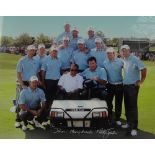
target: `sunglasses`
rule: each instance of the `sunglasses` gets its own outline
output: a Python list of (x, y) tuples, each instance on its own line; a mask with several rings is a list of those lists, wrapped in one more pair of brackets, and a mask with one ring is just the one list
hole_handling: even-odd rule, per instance
[(69, 71), (77, 71), (77, 69), (72, 69)]

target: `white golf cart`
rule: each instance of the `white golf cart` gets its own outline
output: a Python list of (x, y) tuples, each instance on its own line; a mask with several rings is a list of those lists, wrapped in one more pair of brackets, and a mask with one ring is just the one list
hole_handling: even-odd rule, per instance
[(50, 118), (52, 126), (60, 128), (108, 128), (108, 111), (107, 104), (105, 100), (101, 100), (97, 98), (91, 98), (91, 88), (95, 86), (93, 85), (92, 87), (92, 81), (88, 80), (86, 81), (84, 81), (84, 88), (87, 89), (88, 94), (87, 99), (88, 100), (54, 100), (50, 111)]

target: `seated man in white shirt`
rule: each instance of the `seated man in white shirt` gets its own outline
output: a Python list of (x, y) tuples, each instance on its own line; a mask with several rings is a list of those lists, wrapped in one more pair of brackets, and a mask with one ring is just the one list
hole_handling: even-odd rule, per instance
[(79, 99), (79, 93), (80, 91), (83, 87), (83, 77), (78, 74), (78, 68), (79, 68), (77, 64), (71, 64), (70, 71), (69, 73), (63, 74), (60, 78), (59, 83), (58, 81), (58, 86), (60, 91), (59, 92), (59, 99)]

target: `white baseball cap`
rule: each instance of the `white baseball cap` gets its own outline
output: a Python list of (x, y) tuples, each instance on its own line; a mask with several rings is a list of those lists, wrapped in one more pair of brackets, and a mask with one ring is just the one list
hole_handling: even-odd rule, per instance
[(130, 47), (127, 45), (122, 45), (121, 48), (121, 50), (124, 49), (130, 50)]
[(45, 45), (43, 44), (39, 44), (38, 47), (38, 49), (43, 48), (45, 48)]
[(84, 39), (79, 39), (77, 42), (77, 44), (85, 44), (85, 43)]
[(109, 53), (114, 53), (115, 51), (113, 47), (108, 47), (110, 48), (107, 48), (106, 52)]
[(27, 48), (28, 51), (32, 50), (36, 50), (35, 46), (33, 45), (29, 45)]
[(50, 49), (50, 52), (54, 51), (58, 51), (58, 48), (56, 46), (52, 46)]
[(70, 41), (68, 40), (70, 40), (69, 37), (65, 36), (63, 37), (63, 41), (66, 40)]
[(31, 76), (30, 81), (30, 82), (34, 81), (38, 81), (38, 80), (37, 76)]
[(100, 38), (96, 38), (95, 41), (95, 43), (102, 43), (102, 39)]
[(78, 27), (74, 27), (72, 31), (76, 31), (79, 32), (77, 28)]
[(89, 26), (88, 29), (88, 31), (94, 31), (93, 27), (91, 26)]

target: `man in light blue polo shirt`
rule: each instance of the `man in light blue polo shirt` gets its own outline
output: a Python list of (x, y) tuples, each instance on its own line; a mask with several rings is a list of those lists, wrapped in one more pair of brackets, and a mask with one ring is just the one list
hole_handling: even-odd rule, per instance
[(123, 82), (124, 86), (124, 95), (125, 111), (127, 120), (127, 124), (126, 124), (121, 127), (126, 128), (128, 128), (128, 133), (132, 134), (131, 135), (131, 136), (135, 136), (137, 135), (138, 121), (138, 104), (137, 106), (138, 94), (140, 85), (143, 83), (146, 77), (146, 73), (147, 71), (142, 61), (137, 58), (136, 56), (132, 55), (130, 51), (130, 47), (128, 45), (124, 45), (121, 47), (121, 51), (123, 55), (124, 59), (124, 78)]
[(101, 38), (96, 38), (95, 41), (96, 46), (93, 50), (92, 48), (90, 52), (90, 56), (91, 56), (95, 57), (97, 61), (97, 65), (102, 68), (104, 67), (103, 62), (107, 59), (107, 55), (105, 49), (104, 51), (105, 46)]
[(77, 43), (78, 45), (78, 50), (74, 51), (73, 53), (73, 57), (72, 62), (78, 65), (79, 67), (79, 72), (81, 72), (85, 70), (87, 67), (88, 69), (87, 59), (88, 61), (89, 55), (88, 51), (85, 46), (85, 41), (83, 39), (79, 39)]
[(95, 42), (95, 40), (96, 36), (95, 38), (94, 30), (92, 26), (91, 26), (89, 27), (88, 28), (88, 39), (85, 40), (86, 44), (86, 47), (90, 50), (95, 48), (96, 47)]
[(63, 37), (68, 37), (71, 41), (72, 37), (72, 33), (70, 31), (70, 25), (67, 21), (64, 25), (65, 32), (64, 32), (58, 36), (55, 40), (55, 43), (59, 45), (63, 43)]
[(107, 58), (104, 62), (103, 64), (105, 69), (107, 73), (107, 77), (108, 81), (107, 87), (108, 93), (107, 97), (108, 111), (109, 118), (111, 122), (112, 123), (113, 123), (113, 119), (112, 112), (113, 106), (112, 102), (115, 96), (115, 118), (116, 124), (120, 126), (122, 124), (120, 120), (122, 109), (123, 90), (123, 79), (122, 75), (123, 63), (122, 59), (118, 58), (115, 57), (115, 52), (113, 48), (112, 47), (108, 47), (110, 48), (107, 48)]
[(44, 62), (41, 68), (42, 76), (42, 80), (43, 80), (42, 82), (46, 90), (46, 94), (47, 102), (49, 106), (49, 109), (56, 95), (57, 90), (57, 86), (59, 78), (60, 78), (61, 62), (57, 56), (58, 49), (56, 47), (52, 47), (50, 50), (50, 54), (46, 60), (46, 62)]
[(72, 31), (72, 39), (70, 41), (69, 46), (73, 48), (73, 50), (77, 50), (78, 48), (77, 43), (79, 39), (80, 39), (82, 38), (78, 36), (79, 31), (78, 30), (75, 26), (74, 29)]
[(35, 51), (36, 50), (34, 45), (29, 45), (27, 48), (27, 55), (19, 60), (18, 64), (17, 65), (16, 72), (17, 70), (17, 78), (22, 88), (23, 87), (26, 85), (28, 85), (28, 84), (30, 77), (36, 75), (34, 76), (38, 76), (39, 69), (39, 65), (38, 61), (34, 59)]
[(38, 61), (39, 63), (39, 68), (41, 71), (41, 67), (43, 63), (46, 59), (47, 57), (45, 49), (45, 45), (43, 44), (39, 44), (38, 47), (38, 52), (36, 56), (34, 56), (34, 59)]
[(24, 89), (21, 91), (19, 99), (18, 104), (20, 108), (19, 116), (20, 118), (24, 123), (22, 127), (23, 132), (24, 131), (28, 129), (27, 128), (28, 122), (31, 122), (31, 124), (35, 124), (37, 128), (38, 127), (42, 125), (39, 123), (43, 123), (46, 119), (45, 107), (45, 103), (46, 101), (44, 92), (41, 89), (37, 88), (38, 78), (36, 76), (32, 76), (30, 79), (29, 86), (27, 89)]
[(59, 48), (58, 53), (58, 58), (60, 59), (62, 66), (62, 73), (66, 72), (64, 71), (69, 71), (70, 69), (70, 65), (72, 60), (73, 48), (69, 47), (69, 41), (70, 41), (69, 37), (63, 37), (63, 45)]
[(103, 96), (102, 89), (103, 88), (106, 86), (107, 80), (107, 76), (106, 72), (104, 68), (101, 68), (97, 66), (96, 58), (95, 57), (91, 57), (87, 60), (88, 64), (89, 68), (88, 68), (80, 74), (85, 78), (83, 79), (89, 79), (93, 81), (96, 85), (96, 88), (92, 90), (92, 97), (99, 97), (101, 99), (105, 99), (105, 96)]

